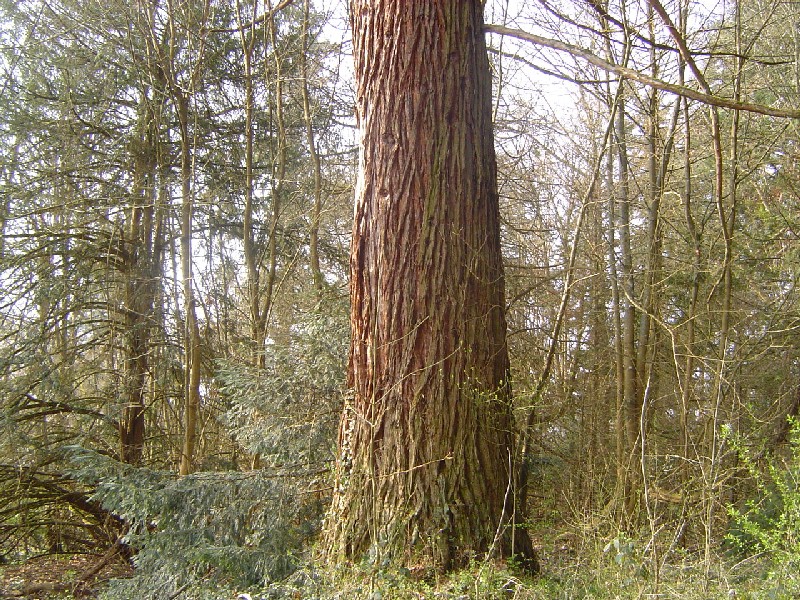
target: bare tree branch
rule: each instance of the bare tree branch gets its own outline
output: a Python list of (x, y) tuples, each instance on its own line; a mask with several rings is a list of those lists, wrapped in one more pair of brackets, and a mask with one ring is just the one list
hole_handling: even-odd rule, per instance
[(243, 24), (239, 26), (231, 28), (217, 28), (208, 30), (213, 33), (234, 33), (251, 30), (256, 26), (259, 25), (281, 10), (286, 8), (292, 4), (294, 0), (281, 0), (275, 7), (261, 15), (249, 23)]
[(565, 52), (582, 59), (599, 68), (630, 80), (706, 104), (719, 107), (749, 112), (782, 118), (800, 119), (800, 110), (779, 108), (737, 101), (680, 85), (671, 83), (649, 76), (634, 69), (613, 64), (585, 49), (575, 45), (530, 33), (525, 31), (487, 23), (483, 29), (487, 32), (509, 36), (541, 46), (547, 47), (561, 52)]

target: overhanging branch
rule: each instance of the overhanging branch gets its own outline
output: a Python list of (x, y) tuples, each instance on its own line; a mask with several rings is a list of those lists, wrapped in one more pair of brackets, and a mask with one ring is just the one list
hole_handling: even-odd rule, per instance
[(726, 98), (707, 93), (681, 85), (669, 83), (649, 76), (631, 68), (613, 64), (585, 49), (575, 45), (500, 25), (487, 24), (484, 28), (486, 32), (504, 35), (563, 52), (582, 59), (603, 70), (657, 89), (668, 92), (709, 105), (755, 113), (774, 117), (800, 119), (800, 110), (776, 108), (758, 104), (739, 102)]

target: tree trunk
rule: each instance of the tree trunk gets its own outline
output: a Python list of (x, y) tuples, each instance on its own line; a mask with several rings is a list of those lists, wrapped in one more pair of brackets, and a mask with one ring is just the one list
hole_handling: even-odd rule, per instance
[(322, 206), (322, 183), (321, 160), (316, 145), (311, 108), (309, 86), (308, 57), (310, 50), (309, 0), (305, 0), (303, 11), (303, 50), (300, 55), (300, 63), (302, 83), (301, 90), (307, 144), (313, 170), (313, 181), (314, 199), (309, 230), (309, 263), (315, 289), (318, 294), (323, 290), (324, 278), (320, 265), (319, 248), (319, 234)]
[(191, 189), (192, 166), (191, 161), (191, 144), (188, 123), (189, 99), (187, 95), (176, 93), (176, 98), (181, 136), (181, 168), (182, 198), (180, 247), (181, 251), (181, 271), (184, 297), (185, 315), (185, 333), (184, 342), (185, 362), (184, 385), (185, 407), (184, 435), (179, 470), (180, 475), (186, 475), (192, 472), (196, 445), (200, 402), (200, 335), (196, 312), (196, 300), (194, 290), (192, 258), (192, 232), (194, 205)]
[(437, 0), (429, 2), (354, 0), (351, 9), (357, 88), (357, 112), (362, 142), (351, 255), (351, 348), (348, 378), (354, 394), (341, 420), (336, 485), (328, 528), (328, 553), (334, 561), (361, 559), (365, 554), (373, 561), (427, 565), (446, 570), (467, 563), (475, 554), (518, 554), (536, 566), (530, 540), (524, 530), (512, 528), (521, 516), (514, 514), (512, 421), (495, 157), (491, 121), (491, 82), (482, 27), (482, 3), (477, 0)]
[(700, 285), (703, 269), (701, 258), (702, 249), (700, 235), (693, 216), (692, 156), (691, 152), (692, 144), (689, 107), (688, 100), (682, 100), (685, 130), (684, 145), (684, 178), (683, 205), (687, 230), (690, 234), (692, 262), (691, 271), (691, 286), (686, 317), (685, 352), (685, 363), (681, 396), (681, 416), (680, 416), (682, 464), (681, 482), (686, 490), (692, 479), (690, 469), (691, 462), (697, 462), (697, 456), (692, 457), (694, 445), (690, 439), (689, 416), (694, 399), (696, 323), (697, 319)]
[(641, 401), (636, 370), (636, 313), (632, 248), (630, 227), (631, 223), (630, 170), (628, 157), (625, 103), (622, 96), (616, 116), (616, 126), (615, 137), (619, 176), (616, 204), (618, 210), (615, 227), (619, 232), (619, 263), (617, 274), (619, 280), (620, 304), (621, 314), (620, 319), (622, 338), (623, 413), (625, 430), (625, 438), (623, 464), (624, 485), (622, 486), (624, 501), (624, 514), (627, 519), (633, 519), (639, 498), (639, 474), (634, 462), (639, 454)]
[(255, 99), (253, 66), (253, 54), (256, 36), (254, 29), (255, 11), (250, 17), (249, 29), (242, 25), (239, 6), (237, 3), (237, 15), (244, 70), (245, 156), (245, 202), (243, 216), (243, 228), (242, 232), (244, 257), (247, 273), (247, 295), (250, 312), (250, 321), (252, 352), (252, 365), (264, 366), (264, 327), (262, 322), (261, 299), (261, 275), (258, 256), (261, 252), (257, 246), (254, 219), (255, 208), (254, 187), (255, 178), (254, 169), (254, 146), (255, 130), (254, 121)]
[[(124, 463), (137, 464), (141, 461), (144, 449), (146, 397), (150, 367), (150, 331), (156, 291), (156, 279), (159, 267), (154, 249), (155, 211), (154, 174), (156, 166), (156, 154), (152, 132), (143, 131), (134, 152), (134, 182), (125, 257), (126, 263), (125, 307), (126, 339), (123, 389), (125, 404), (119, 426), (120, 440), (120, 458)], [(148, 98), (142, 94), (142, 126), (154, 118), (148, 106)]]

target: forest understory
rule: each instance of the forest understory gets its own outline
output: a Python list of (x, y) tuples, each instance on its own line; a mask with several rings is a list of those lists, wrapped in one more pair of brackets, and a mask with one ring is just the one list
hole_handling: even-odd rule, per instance
[(29, 0), (0, 0), (0, 598), (93, 598), (111, 600), (486, 598), (787, 599), (800, 597), (800, 3), (786, 0), (429, 0)]
[[(674, 549), (670, 556), (661, 557), (656, 578), (652, 559), (645, 557), (650, 539), (632, 540), (622, 535), (611, 540), (592, 531), (590, 526), (580, 527), (563, 523), (547, 529), (547, 537), (535, 537), (543, 570), (536, 576), (527, 575), (512, 563), (493, 561), (476, 561), (469, 567), (454, 573), (444, 574), (422, 568), (409, 570), (378, 569), (368, 565), (357, 566), (347, 573), (333, 573), (310, 562), (285, 578), (267, 585), (206, 584), (204, 591), (196, 597), (230, 600), (249, 597), (254, 600), (283, 599), (355, 600), (390, 599), (529, 599), (534, 600), (592, 598), (596, 599), (661, 598), (667, 599), (794, 598), (795, 594), (780, 577), (776, 577), (771, 563), (762, 556), (744, 557), (735, 553), (715, 552), (706, 564), (700, 549)], [(130, 561), (118, 555), (109, 561), (100, 555), (45, 554), (20, 563), (0, 565), (0, 598), (22, 598), (46, 600), (62, 600), (103, 598), (103, 591), (111, 581), (134, 576)], [(216, 570), (209, 566), (206, 581), (219, 581)]]

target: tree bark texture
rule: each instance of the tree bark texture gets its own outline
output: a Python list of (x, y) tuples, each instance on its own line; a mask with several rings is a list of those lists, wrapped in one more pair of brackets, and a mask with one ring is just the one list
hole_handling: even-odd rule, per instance
[(158, 247), (160, 235), (159, 219), (156, 215), (155, 172), (157, 165), (157, 156), (154, 131), (145, 129), (144, 123), (154, 122), (155, 117), (148, 105), (148, 99), (143, 94), (140, 139), (132, 149), (134, 166), (133, 177), (134, 184), (124, 256), (125, 270), (124, 311), (126, 338), (124, 365), (123, 396), (125, 404), (119, 424), (120, 458), (125, 463), (138, 464), (144, 455), (146, 398), (150, 370), (151, 333), (160, 267)]
[(455, 568), (477, 555), (517, 553), (536, 565), (528, 535), (513, 525), (513, 442), (496, 169), (491, 118), (491, 81), (482, 26), (482, 3), (477, 0), (440, 0), (421, 2), (398, 0), (353, 0), (351, 7), (361, 151), (351, 255), (351, 348), (348, 378), (354, 393), (341, 421), (336, 486), (328, 526), (328, 552), (334, 561), (368, 558), (409, 565), (422, 563), (441, 569)]

